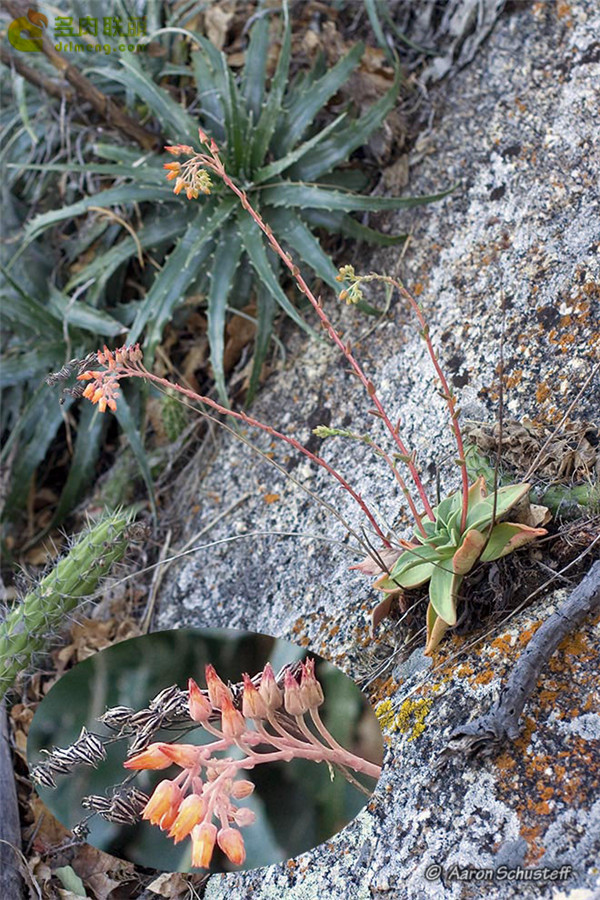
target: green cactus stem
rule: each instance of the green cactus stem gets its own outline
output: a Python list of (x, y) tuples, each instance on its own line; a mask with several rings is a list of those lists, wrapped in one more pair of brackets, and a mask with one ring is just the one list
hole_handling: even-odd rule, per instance
[(19, 673), (27, 668), (36, 654), (46, 649), (50, 640), (64, 625), (66, 615), (96, 591), (101, 581), (110, 571), (114, 564), (123, 558), (128, 544), (126, 530), (131, 520), (131, 513), (120, 511), (103, 518), (79, 538), (67, 555), (44, 577), (0, 623), (0, 700), (12, 685)]

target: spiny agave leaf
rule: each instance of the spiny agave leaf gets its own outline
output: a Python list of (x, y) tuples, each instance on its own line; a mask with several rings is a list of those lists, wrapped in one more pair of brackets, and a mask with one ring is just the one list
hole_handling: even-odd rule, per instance
[(128, 440), (132, 451), (137, 461), (147, 489), (154, 522), (156, 524), (158, 520), (158, 515), (153, 480), (147, 455), (138, 429), (123, 391), (121, 391), (115, 414), (121, 428)]
[(281, 236), (289, 247), (293, 248), (295, 256), (309, 265), (320, 279), (332, 287), (338, 293), (341, 285), (336, 280), (338, 272), (331, 259), (322, 248), (319, 242), (302, 220), (293, 211), (273, 208), (269, 208), (264, 211), (265, 218), (277, 234)]
[(48, 530), (61, 522), (81, 498), (84, 491), (93, 481), (96, 471), (96, 464), (99, 458), (103, 444), (102, 436), (110, 420), (98, 412), (97, 408), (89, 404), (81, 404), (80, 409), (80, 414), (73, 456), (70, 463), (67, 480), (61, 493), (59, 501)]
[[(19, 165), (19, 170), (25, 171), (29, 170), (36, 171), (52, 171), (74, 173), (86, 173), (100, 175), (108, 175), (112, 177), (131, 177), (136, 173), (128, 164), (102, 163), (92, 161), (84, 164), (69, 163), (65, 164), (51, 163), (39, 164), (27, 164)], [(144, 169), (140, 169), (138, 175), (145, 184), (155, 182), (158, 186), (164, 187), (164, 172), (160, 169), (145, 165)]]
[(208, 256), (208, 241), (228, 218), (236, 204), (234, 197), (227, 197), (218, 202), (212, 198), (198, 211), (195, 219), (189, 226), (164, 264), (162, 270), (155, 278), (151, 288), (141, 306), (128, 337), (128, 343), (134, 343), (139, 340), (143, 330), (150, 321), (151, 326), (146, 337), (146, 346), (151, 353), (161, 338), (164, 325), (171, 317), (174, 308), (183, 301), (185, 290), (197, 275)]
[(114, 144), (110, 144), (101, 142), (93, 143), (93, 150), (95, 154), (101, 158), (123, 163), (127, 165), (130, 169), (138, 169), (155, 168), (164, 177), (161, 158), (153, 151), (145, 151), (139, 148), (134, 149)]
[(108, 206), (152, 201), (156, 202), (158, 198), (174, 202), (178, 200), (168, 189), (161, 191), (158, 185), (141, 185), (130, 183), (104, 190), (62, 208), (37, 215), (25, 226), (25, 245), (39, 237), (44, 231), (62, 221), (80, 216), (86, 212), (90, 206)]
[(8, 296), (4, 294), (2, 311), (5, 327), (8, 322), (17, 333), (29, 333), (35, 335), (43, 335), (48, 338), (60, 335), (62, 331), (61, 327), (56, 318), (48, 309), (26, 291), (19, 284), (4, 267), (0, 266), (1, 272), (16, 293)]
[(24, 507), (30, 488), (32, 477), (37, 467), (44, 458), (49, 447), (55, 439), (57, 431), (63, 423), (63, 416), (73, 403), (72, 398), (67, 398), (62, 408), (58, 402), (49, 402), (48, 389), (44, 384), (31, 398), (20, 418), (4, 448), (5, 455), (20, 435), (23, 435), (11, 474), (10, 489), (3, 514), (10, 519), (14, 512)]
[(455, 573), (463, 575), (470, 571), (479, 558), (482, 551), (486, 544), (486, 535), (475, 529), (471, 529), (465, 535), (459, 548), (453, 556), (453, 568)]
[(360, 146), (364, 145), (374, 131), (381, 125), (388, 114), (395, 106), (401, 82), (401, 71), (397, 66), (393, 84), (389, 91), (364, 114), (350, 123), (343, 129), (323, 143), (318, 151), (307, 157), (295, 166), (292, 175), (296, 180), (313, 181), (347, 160), (351, 153)]
[(50, 285), (50, 299), (49, 308), (55, 310), (62, 321), (100, 336), (107, 337), (115, 337), (127, 330), (122, 323), (115, 319), (103, 310), (93, 308), (78, 298), (75, 302), (52, 285)]
[(270, 87), (269, 93), (253, 133), (251, 147), (248, 159), (250, 171), (253, 171), (263, 163), (277, 124), (282, 108), (282, 101), (285, 91), (288, 75), (291, 53), (291, 28), (289, 19), (288, 2), (284, 0), (283, 5), (283, 40), (276, 68)]
[(217, 243), (211, 268), (211, 281), (207, 301), (208, 336), (210, 348), (210, 357), (213, 375), (218, 394), (224, 403), (228, 402), (223, 365), (224, 349), (224, 336), (227, 304), (230, 291), (242, 250), (242, 238), (235, 222), (227, 222), (222, 230)]
[(146, 104), (159, 121), (167, 134), (177, 138), (179, 142), (192, 144), (197, 140), (198, 132), (196, 121), (184, 111), (182, 107), (172, 98), (168, 92), (158, 86), (143, 70), (132, 55), (120, 56), (118, 61), (122, 67), (121, 71), (113, 67), (107, 70), (99, 69), (91, 69), (107, 78), (117, 81), (137, 94)]
[(301, 139), (308, 126), (313, 123), (317, 114), (338, 91), (358, 64), (364, 52), (364, 44), (360, 41), (340, 60), (319, 79), (308, 83), (303, 91), (298, 93), (284, 111), (284, 115), (281, 122), (276, 131), (275, 143), (282, 153), (287, 153)]
[(273, 186), (264, 186), (265, 201), (270, 205), (333, 210), (340, 210), (348, 212), (388, 210), (404, 208), (431, 203), (448, 195), (455, 187), (439, 194), (418, 197), (388, 198), (339, 192), (315, 185), (286, 181), (282, 181)]
[(505, 522), (494, 526), (486, 547), (481, 556), (481, 562), (493, 561), (507, 555), (522, 546), (548, 533), (545, 528), (536, 528), (516, 523)]
[(269, 19), (265, 16), (261, 16), (255, 23), (250, 32), (250, 41), (245, 55), (246, 59), (241, 82), (241, 90), (247, 106), (254, 122), (258, 119), (264, 94), (269, 43)]
[(275, 300), (287, 314), (291, 318), (309, 335), (315, 336), (313, 329), (306, 323), (294, 307), (281, 287), (266, 253), (265, 244), (261, 233), (255, 224), (243, 210), (239, 210), (237, 219), (239, 231), (242, 237), (245, 250), (255, 271), (263, 284), (269, 291)]
[(241, 171), (243, 162), (246, 156), (248, 145), (252, 131), (252, 121), (249, 117), (244, 103), (232, 73), (223, 55), (222, 64), (226, 71), (227, 86), (226, 119), (227, 142), (229, 154), (233, 156), (233, 171)]
[(17, 356), (4, 355), (1, 360), (0, 369), (0, 389), (24, 383), (35, 378), (41, 381), (50, 371), (57, 370), (61, 365), (64, 358), (64, 340), (44, 342), (43, 346), (21, 353)]
[(394, 235), (384, 234), (359, 222), (350, 215), (341, 211), (313, 210), (302, 211), (302, 218), (313, 227), (320, 227), (334, 234), (342, 234), (352, 238), (357, 241), (365, 241), (370, 244), (381, 246), (392, 246), (406, 241), (408, 234), (404, 233)]
[(270, 291), (261, 286), (256, 291), (257, 314), (257, 324), (251, 374), (245, 402), (247, 406), (252, 402), (258, 386), (263, 364), (267, 356), (277, 305)]
[[(65, 293), (69, 292), (79, 285), (94, 278), (94, 291), (102, 289), (114, 271), (131, 257), (137, 254), (138, 245), (131, 236), (127, 236), (105, 252), (95, 255), (91, 262), (73, 275), (65, 287)], [(139, 244), (143, 249), (149, 247), (157, 247), (168, 242), (177, 237), (197, 214), (197, 209), (190, 204), (182, 209), (178, 216), (162, 216), (155, 221), (143, 226), (137, 233)]]
[(428, 604), (427, 617), (427, 638), (426, 647), (424, 653), (425, 656), (430, 656), (440, 642), (449, 627), (448, 625), (437, 613), (431, 602)]
[(258, 185), (279, 174), (299, 160), (322, 141), (329, 134), (337, 128), (346, 117), (345, 112), (339, 116), (325, 128), (317, 133), (314, 137), (308, 140), (281, 158), (258, 170), (252, 177), (253, 184)]
[(217, 87), (214, 67), (210, 64), (208, 56), (205, 50), (193, 51), (191, 55), (196, 84), (197, 93), (201, 104), (202, 118), (211, 134), (218, 143), (223, 143), (225, 136), (224, 124), (225, 112), (221, 99), (221, 95)]
[(435, 566), (431, 577), (429, 591), (430, 601), (436, 613), (447, 625), (452, 626), (456, 624), (456, 601), (463, 576), (456, 574), (452, 571), (452, 561), (441, 561)]

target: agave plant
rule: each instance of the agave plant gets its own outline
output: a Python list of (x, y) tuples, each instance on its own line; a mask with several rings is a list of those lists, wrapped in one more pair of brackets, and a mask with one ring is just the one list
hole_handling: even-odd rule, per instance
[[(429, 605), (427, 613), (427, 640), (426, 653), (431, 654), (448, 628), (456, 624), (456, 605), (461, 582), (477, 563), (494, 561), (545, 534), (547, 530), (515, 522), (499, 521), (529, 493), (530, 484), (519, 484), (502, 487), (488, 495), (484, 478), (480, 477), (469, 487), (465, 527), (461, 528), (462, 496), (460, 492), (452, 494), (433, 509), (434, 521), (423, 519), (425, 538), (419, 529), (414, 531), (415, 542), (404, 542), (405, 549), (386, 572), (375, 582), (375, 587), (391, 595), (429, 583)], [(361, 564), (358, 568), (375, 575), (369, 564)]]
[[(302, 73), (290, 83), (291, 29), (286, 1), (283, 5), (283, 29), (280, 52), (274, 75), (267, 84), (268, 47), (271, 39), (268, 16), (260, 16), (251, 29), (245, 67), (236, 79), (224, 55), (200, 34), (188, 31), (194, 45), (189, 66), (168, 66), (167, 75), (194, 76), (198, 107), (192, 116), (150, 77), (139, 57), (121, 57), (120, 68), (103, 66), (99, 73), (135, 94), (158, 119), (166, 135), (193, 144), (200, 125), (221, 145), (227, 170), (241, 187), (249, 192), (265, 220), (294, 248), (300, 264), (308, 266), (318, 278), (333, 287), (337, 270), (311, 230), (317, 227), (387, 246), (404, 239), (405, 235), (384, 235), (352, 218), (351, 213), (394, 209), (432, 202), (445, 194), (426, 197), (381, 198), (354, 192), (366, 187), (369, 179), (361, 170), (340, 168), (382, 123), (397, 101), (401, 76), (398, 68), (389, 91), (359, 119), (348, 109), (323, 128), (315, 124), (326, 103), (339, 91), (360, 61), (365, 47), (358, 43), (328, 71), (321, 57), (310, 72)], [(160, 220), (143, 225), (135, 239), (129, 235), (76, 272), (65, 287), (67, 293), (94, 279), (91, 296), (95, 297), (119, 267), (134, 254), (161, 241), (168, 255), (142, 300), (133, 304), (128, 341), (135, 342), (143, 337), (146, 358), (151, 358), (165, 327), (193, 287), (194, 293), (206, 297), (210, 359), (215, 383), (222, 399), (227, 398), (223, 360), (225, 323), (231, 314), (244, 308), (255, 293), (257, 332), (247, 400), (252, 399), (268, 349), (274, 318), (279, 307), (307, 332), (311, 330), (279, 284), (278, 263), (266, 253), (266, 243), (225, 189), (217, 189), (210, 198), (190, 211), (165, 186), (160, 171), (163, 160), (158, 155), (143, 156), (125, 148), (98, 146), (97, 154), (110, 162), (86, 164), (86, 170), (129, 180), (53, 212), (39, 214), (28, 226), (29, 240), (63, 219), (78, 216), (91, 207), (153, 200), (162, 207)]]

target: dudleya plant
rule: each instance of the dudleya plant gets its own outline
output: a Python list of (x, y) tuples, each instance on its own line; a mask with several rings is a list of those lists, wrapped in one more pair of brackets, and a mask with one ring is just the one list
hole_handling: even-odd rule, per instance
[[(328, 461), (293, 438), (241, 411), (233, 410), (208, 397), (157, 377), (144, 367), (141, 349), (137, 346), (97, 352), (98, 361), (105, 369), (81, 371), (77, 380), (89, 382), (70, 391), (97, 403), (100, 411), (116, 408), (119, 380), (130, 377), (146, 379), (163, 389), (172, 389), (202, 406), (262, 430), (294, 447), (335, 478), (357, 503), (383, 546), (379, 552), (373, 550), (331, 505), (326, 504), (368, 552), (368, 559), (354, 567), (365, 573), (380, 576), (375, 584), (388, 595), (373, 613), (374, 625), (388, 613), (392, 596), (430, 582), (426, 653), (431, 655), (447, 629), (456, 623), (456, 606), (462, 580), (479, 563), (495, 560), (547, 533), (545, 529), (514, 521), (501, 521), (528, 493), (530, 484), (504, 486), (487, 495), (483, 478), (469, 485), (463, 438), (458, 422), (459, 414), (454, 394), (444, 374), (431, 341), (430, 331), (421, 307), (401, 283), (391, 277), (374, 274), (359, 276), (351, 265), (343, 266), (336, 280), (345, 283), (339, 298), (353, 304), (361, 300), (363, 283), (380, 281), (398, 290), (416, 316), (448, 410), (457, 449), (457, 462), (461, 471), (462, 488), (432, 508), (418, 469), (415, 452), (411, 451), (400, 434), (400, 423), (392, 419), (382, 404), (376, 388), (354, 355), (350, 343), (341, 338), (288, 252), (283, 249), (267, 223), (251, 203), (245, 190), (237, 185), (228, 174), (216, 142), (200, 130), (204, 152), (197, 154), (188, 145), (173, 145), (168, 149), (177, 157), (188, 157), (186, 161), (166, 164), (169, 180), (175, 180), (175, 192), (185, 191), (190, 200), (211, 190), (209, 172), (215, 173), (237, 197), (241, 205), (258, 226), (313, 307), (327, 335), (345, 357), (373, 407), (371, 411), (382, 423), (396, 448), (390, 453), (370, 436), (321, 425), (314, 430), (322, 438), (341, 436), (366, 443), (388, 465), (406, 500), (416, 525), (413, 541), (387, 536), (364, 498)], [(419, 498), (415, 500), (398, 464), (406, 469)]]
[(488, 496), (482, 476), (469, 487), (467, 495), (467, 514), (465, 526), (461, 528), (462, 495), (456, 492), (433, 509), (434, 520), (424, 520), (423, 525), (427, 535), (424, 539), (418, 527), (414, 532), (415, 541), (410, 543), (386, 572), (375, 583), (375, 587), (389, 595), (401, 593), (403, 589), (418, 588), (429, 582), (429, 605), (427, 613), (427, 654), (435, 648), (448, 628), (456, 624), (456, 605), (462, 581), (478, 562), (492, 562), (546, 533), (545, 529), (532, 527), (522, 523), (499, 521), (526, 496), (530, 488), (530, 484), (506, 485)]

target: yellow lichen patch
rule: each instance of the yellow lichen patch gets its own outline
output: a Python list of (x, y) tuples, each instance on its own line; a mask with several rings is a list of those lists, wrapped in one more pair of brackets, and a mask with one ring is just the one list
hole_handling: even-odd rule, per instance
[(394, 732), (398, 731), (402, 734), (410, 734), (407, 740), (412, 741), (419, 737), (425, 729), (425, 720), (432, 707), (432, 700), (420, 698), (414, 700), (408, 699), (403, 702), (399, 712), (395, 713), (390, 699), (388, 698), (378, 704), (375, 710), (376, 715), (382, 728), (386, 728)]
[(491, 682), (495, 676), (495, 672), (491, 669), (488, 669), (477, 674), (474, 678), (470, 679), (470, 683), (472, 686), (483, 685), (487, 684)]

